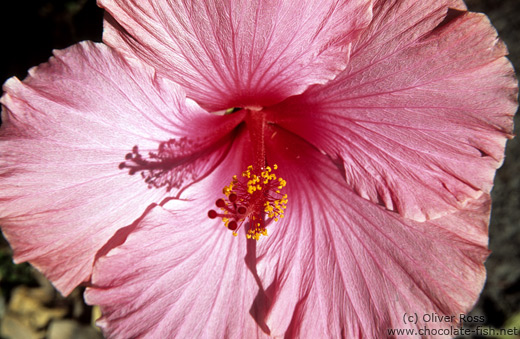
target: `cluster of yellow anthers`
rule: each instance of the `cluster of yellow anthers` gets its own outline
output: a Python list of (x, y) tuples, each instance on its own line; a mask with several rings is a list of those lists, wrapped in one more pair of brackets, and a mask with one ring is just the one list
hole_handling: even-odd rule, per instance
[[(250, 221), (250, 227), (246, 235), (248, 239), (253, 239), (258, 240), (261, 235), (267, 236), (267, 231), (260, 213), (265, 212), (268, 217), (277, 221), (284, 216), (284, 212), (288, 202), (287, 194), (281, 194), (281, 190), (286, 186), (286, 181), (273, 173), (273, 169), (275, 170), (279, 167), (275, 164), (273, 167), (267, 166), (261, 171), (259, 175), (255, 174), (253, 166), (249, 166), (242, 174), (243, 179), (247, 179), (247, 183), (243, 184), (235, 174), (232, 181), (229, 185), (224, 187), (223, 192), (230, 200), (236, 200), (239, 205), (248, 207), (237, 207), (238, 213), (243, 212), (248, 214), (243, 217), (249, 217)], [(223, 217), (222, 219), (226, 226), (234, 231), (236, 222), (229, 218)], [(238, 234), (233, 231), (234, 236)]]

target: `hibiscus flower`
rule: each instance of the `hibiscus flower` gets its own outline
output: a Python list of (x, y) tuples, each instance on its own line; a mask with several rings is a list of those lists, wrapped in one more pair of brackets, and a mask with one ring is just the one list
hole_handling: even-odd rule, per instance
[[(108, 338), (150, 337), (243, 338), (282, 337), (383, 338), (393, 329), (411, 329), (418, 336), (433, 336), (459, 323), (459, 315), (471, 309), (484, 283), (490, 201), (489, 196), (495, 170), (501, 165), (506, 139), (511, 136), (518, 87), (505, 49), (485, 15), (467, 12), (462, 0), (416, 0), (184, 1), (99, 0), (106, 11), (104, 44), (84, 42), (55, 53), (48, 62), (32, 69), (24, 82), (12, 77), (4, 86), (0, 153), (0, 224), (14, 251), (15, 262), (28, 261), (47, 276), (64, 295), (82, 283), (87, 286), (85, 301), (100, 306), (103, 316), (98, 323)], [(444, 320), (431, 322), (432, 314)]]

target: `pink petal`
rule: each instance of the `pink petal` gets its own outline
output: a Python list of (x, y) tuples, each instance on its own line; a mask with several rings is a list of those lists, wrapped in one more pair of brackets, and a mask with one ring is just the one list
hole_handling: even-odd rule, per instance
[(506, 138), (512, 131), (512, 116), (516, 110), (517, 83), (510, 62), (503, 56), (508, 53), (484, 15), (451, 10), (443, 24), (449, 1), (377, 1), (374, 11), (374, 20), (369, 28), (354, 45), (349, 66), (337, 79), (323, 86), (314, 86), (300, 96), (291, 98), (273, 109), (272, 119), (287, 129), (300, 135), (344, 166), (346, 182), (362, 197), (379, 204), (408, 218), (420, 221), (436, 218), (464, 207), (470, 201), (490, 191), (495, 171), (502, 163)]
[[(66, 294), (81, 282), (88, 280), (96, 254), (119, 229), (131, 224), (144, 213), (151, 204), (160, 202), (164, 197), (203, 177), (226, 152), (229, 142), (221, 137), (238, 122), (240, 117), (219, 117), (208, 114), (191, 101), (186, 101), (183, 91), (175, 84), (157, 77), (152, 70), (134, 60), (126, 61), (103, 44), (83, 43), (55, 53), (55, 57), (48, 62), (30, 70), (28, 78), (22, 82), (15, 78), (8, 80), (4, 87), (6, 93), (1, 100), (4, 107), (2, 129), (0, 139), (0, 210), (2, 230), (14, 249), (16, 262), (29, 261), (49, 278), (59, 290)], [(151, 183), (171, 187), (150, 190), (140, 174), (130, 176), (128, 168), (117, 168), (136, 144), (146, 160), (148, 151), (157, 151), (161, 141), (173, 150), (174, 159), (165, 164), (165, 173), (155, 175)], [(145, 166), (141, 164), (141, 173), (147, 173)]]
[(254, 303), (265, 316), (259, 323), (265, 321), (273, 336), (312, 338), (388, 338), (387, 328), (447, 328), (452, 322), (427, 322), (420, 319), (416, 325), (403, 323), (403, 314), (418, 314), (420, 318), (425, 314), (454, 315), (456, 320), (471, 308), (479, 294), (485, 279), (484, 261), (488, 254), (486, 247), (490, 205), (487, 193), (454, 214), (423, 223), (407, 220), (397, 214), (361, 198), (349, 189), (340, 172), (328, 158), (300, 140), (278, 129), (271, 139), (277, 152), (272, 152), (271, 161), (278, 163), (280, 175), (287, 181), (287, 191), (289, 202), (283, 222), (268, 226), (269, 237), (258, 242), (256, 268), (266, 294), (262, 300), (268, 303)]
[(215, 0), (207, 1), (138, 1), (102, 0), (98, 2), (108, 12), (103, 39), (106, 43), (131, 55), (139, 56), (163, 74), (186, 88), (188, 95), (205, 107), (224, 109), (231, 107), (266, 106), (302, 92), (311, 84), (324, 83), (333, 78), (347, 66), (350, 44), (371, 19), (371, 2), (367, 0), (339, 1), (335, 0), (263, 1), (240, 0), (234, 1)]
[[(251, 308), (258, 292), (258, 285), (253, 275), (246, 265), (248, 246), (245, 236), (234, 237), (221, 221), (208, 219), (207, 211), (214, 208), (215, 198), (221, 195), (222, 187), (229, 184), (232, 174), (242, 170), (241, 157), (229, 157), (219, 169), (206, 179), (183, 192), (183, 200), (172, 200), (162, 207), (158, 206), (139, 222), (124, 244), (114, 249), (96, 262), (92, 278), (93, 285), (86, 290), (86, 302), (101, 306), (103, 317), (98, 323), (108, 338), (248, 338), (267, 337), (257, 325), (253, 317), (254, 312)], [(242, 154), (243, 149), (233, 148), (229, 154)]]

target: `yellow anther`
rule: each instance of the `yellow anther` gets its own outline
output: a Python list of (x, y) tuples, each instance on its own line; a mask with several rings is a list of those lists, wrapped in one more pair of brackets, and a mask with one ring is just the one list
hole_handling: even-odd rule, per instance
[(220, 214), (224, 225), (232, 231), (233, 236), (238, 236), (238, 230), (245, 221), (249, 218), (248, 229), (246, 233), (247, 239), (252, 239), (259, 240), (262, 235), (267, 237), (266, 223), (272, 220), (277, 221), (284, 217), (284, 212), (287, 202), (287, 194), (281, 195), (281, 189), (286, 186), (286, 181), (276, 176), (272, 171), (278, 169), (278, 165), (265, 166), (262, 170), (254, 170), (254, 166), (248, 166), (246, 170), (239, 175), (233, 175), (231, 183), (223, 188), (222, 192), (228, 198), (233, 194), (237, 198), (233, 198), (233, 202), (228, 200), (225, 207), (220, 207)]

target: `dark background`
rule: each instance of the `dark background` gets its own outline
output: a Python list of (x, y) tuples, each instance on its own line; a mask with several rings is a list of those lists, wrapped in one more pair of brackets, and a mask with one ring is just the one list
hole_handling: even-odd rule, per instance
[[(0, 84), (13, 75), (23, 79), (26, 75), (29, 68), (46, 61), (51, 55), (52, 49), (61, 49), (83, 40), (101, 41), (103, 12), (96, 5), (94, 0), (19, 0), (3, 2), (0, 17)], [(505, 163), (497, 173), (493, 195), (493, 208), (490, 229), (490, 248), (493, 252), (486, 264), (488, 271), (488, 279), (480, 300), (472, 314), (485, 316), (487, 324), (496, 328), (504, 327), (505, 322), (520, 311), (520, 143), (518, 138), (508, 142)], [(516, 69), (520, 69), (520, 0), (466, 0), (470, 10), (487, 14), (510, 50), (510, 58)], [(0, 297), (7, 301), (13, 288), (20, 284), (35, 284), (32, 271), (28, 266), (20, 265), (15, 267), (10, 262), (10, 251), (4, 240), (0, 238), (0, 280), (2, 288)], [(518, 135), (518, 128), (514, 129)]]

